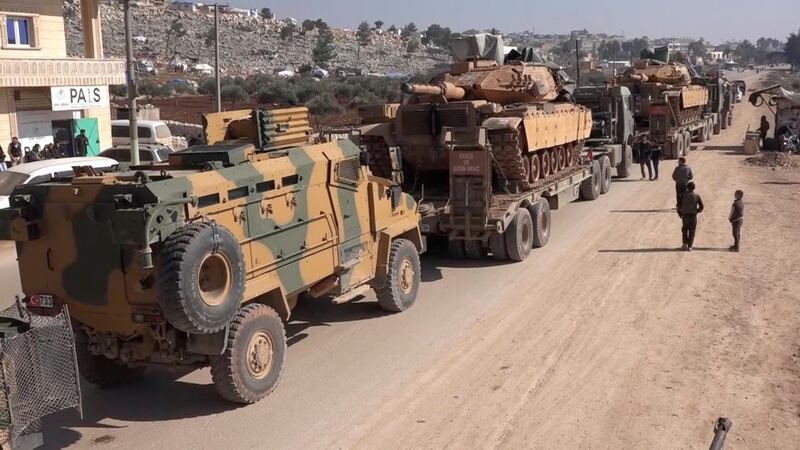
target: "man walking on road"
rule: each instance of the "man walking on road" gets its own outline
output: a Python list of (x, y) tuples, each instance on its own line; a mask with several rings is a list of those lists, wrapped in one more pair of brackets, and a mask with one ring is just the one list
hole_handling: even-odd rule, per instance
[(770, 126), (769, 122), (765, 115), (761, 115), (759, 130), (762, 149), (765, 145), (765, 140), (767, 136)]
[(642, 141), (637, 144), (637, 156), (640, 167), (642, 177), (641, 178), (643, 181), (645, 178), (645, 166), (647, 169), (647, 175), (649, 178), (649, 180), (653, 180), (653, 169), (650, 158), (651, 146), (646, 137)]
[(728, 248), (731, 251), (738, 252), (740, 244), (740, 237), (743, 220), (744, 207), (743, 204), (743, 190), (735, 190), (735, 199), (732, 205), (731, 211), (729, 216), (729, 220), (732, 226), (732, 233), (734, 240), (734, 245)]
[(697, 215), (703, 211), (704, 207), (701, 197), (695, 191), (695, 186), (694, 182), (688, 182), (686, 186), (686, 191), (682, 196), (681, 200), (678, 206), (678, 214), (682, 220), (682, 237), (683, 243), (682, 250), (691, 251), (693, 246), (697, 223)]
[(673, 172), (672, 177), (675, 182), (676, 192), (676, 208), (680, 211), (682, 197), (687, 188), (687, 184), (693, 179), (693, 174), (691, 168), (686, 163), (686, 158), (680, 156), (678, 165)]
[(662, 151), (661, 147), (656, 146), (652, 146), (651, 149), (650, 156), (653, 168), (654, 174), (653, 180), (657, 180), (659, 176), (659, 164), (662, 159)]
[(89, 147), (89, 141), (86, 135), (86, 130), (81, 129), (79, 134), (75, 138), (75, 145), (76, 149), (75, 156), (87, 156), (87, 152)]

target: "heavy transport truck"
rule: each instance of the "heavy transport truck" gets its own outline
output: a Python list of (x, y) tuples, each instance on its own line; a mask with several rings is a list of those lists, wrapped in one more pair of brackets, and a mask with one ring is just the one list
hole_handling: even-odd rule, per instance
[(674, 159), (688, 154), (693, 140), (704, 142), (710, 138), (714, 131), (728, 125), (732, 108), (725, 109), (725, 97), (721, 91), (716, 99), (710, 94), (719, 88), (716, 81), (695, 79), (687, 66), (676, 62), (667, 63), (650, 59), (642, 59), (626, 71), (615, 81), (621, 86), (627, 87), (633, 98), (632, 105), (635, 126), (637, 130), (634, 136), (634, 143), (647, 136), (653, 144), (661, 147), (665, 157)]
[(564, 100), (570, 97), (561, 77), (550, 66), (517, 60), (498, 63), (497, 49), (502, 49), (502, 40), (494, 35), (477, 35), (456, 42), (454, 56), (456, 62), (429, 84), (407, 84), (402, 87), (405, 97), (402, 104), (373, 105), (361, 108), (360, 142), (368, 152), (373, 173), (402, 182), (405, 190), (416, 197), (420, 205), (421, 231), (427, 235), (446, 238), (451, 253), (456, 257), (479, 258), (489, 255), (498, 260), (525, 260), (532, 248), (546, 245), (550, 231), (550, 211), (578, 198), (595, 199), (610, 188), (611, 162), (605, 154), (591, 160), (583, 149), (583, 142), (589, 137), (592, 126), (591, 111)]
[(207, 135), (214, 144), (197, 146), (171, 154), (167, 163), (137, 166), (121, 172), (99, 173), (78, 166), (71, 182), (27, 185), (12, 193), (9, 208), (0, 210), (0, 239), (15, 241), (25, 302), (47, 312), (68, 304), (76, 335), (78, 364), (83, 377), (103, 387), (126, 382), (148, 364), (175, 366), (210, 366), (214, 383), (221, 397), (237, 403), (253, 403), (273, 391), (283, 371), (286, 346), (284, 325), (300, 295), (329, 296), (341, 303), (374, 289), (381, 309), (402, 312), (415, 302), (420, 279), (419, 253), (424, 249), (417, 203), (392, 181), (369, 174), (362, 151), (349, 140), (314, 145), (300, 144), (309, 127), (306, 108), (288, 110), (225, 113), (206, 117)]

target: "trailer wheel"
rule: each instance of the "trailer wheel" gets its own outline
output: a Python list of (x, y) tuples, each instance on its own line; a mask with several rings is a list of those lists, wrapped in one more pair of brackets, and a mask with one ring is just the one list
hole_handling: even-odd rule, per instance
[(110, 359), (102, 355), (95, 355), (90, 352), (88, 348), (88, 340), (82, 331), (77, 331), (75, 339), (75, 343), (76, 357), (80, 374), (88, 382), (98, 387), (108, 389), (126, 385), (140, 377), (144, 371), (145, 367), (129, 367), (119, 361)]
[(632, 164), (633, 156), (632, 152), (632, 148), (629, 144), (625, 144), (622, 153), (622, 158), (621, 162), (617, 165), (616, 169), (617, 177), (620, 178), (628, 178), (630, 175), (630, 169)]
[(725, 117), (721, 117), (720, 120), (721, 129), (724, 130), (728, 128), (729, 122), (727, 118)]
[(466, 254), (464, 245), (464, 241), (460, 240), (448, 239), (448, 252), (451, 257), (455, 259), (466, 259)]
[(680, 156), (687, 156), (690, 152), (691, 148), (692, 136), (690, 131), (686, 130), (683, 134), (684, 145), (683, 152)]
[(597, 160), (593, 160), (591, 163), (592, 167), (592, 176), (582, 181), (580, 185), (579, 191), (581, 199), (586, 200), (594, 200), (598, 198), (600, 194), (600, 190), (602, 182), (601, 175), (601, 169)]
[(678, 135), (674, 141), (672, 141), (672, 148), (671, 159), (676, 159), (683, 155), (684, 140), (682, 135)]
[(505, 233), (506, 247), (509, 258), (514, 261), (522, 261), (526, 259), (532, 249), (533, 235), (533, 226), (530, 213), (527, 208), (519, 208), (514, 218)]
[(610, 191), (611, 185), (611, 163), (609, 157), (605, 155), (599, 158), (599, 162), (601, 170), (601, 176), (600, 193), (605, 194)]
[(159, 293), (158, 300), (165, 318), (176, 328), (187, 333), (202, 334), (212, 333), (223, 329), (235, 314), (243, 299), (245, 287), (245, 272), (244, 259), (239, 242), (231, 232), (221, 225), (207, 222), (196, 222), (184, 226), (171, 234), (165, 241), (159, 254), (158, 275)]
[(721, 123), (720, 123), (722, 119), (721, 119), (714, 123), (713, 130), (713, 134), (715, 135), (719, 135), (721, 132)]
[(727, 116), (727, 124), (728, 126), (732, 126), (733, 124), (733, 117), (731, 113), (728, 113)]
[(712, 118), (708, 118), (706, 124), (706, 129), (705, 140), (708, 141), (710, 140), (712, 136), (713, 124), (713, 120)]
[(535, 248), (540, 248), (546, 245), (549, 240), (550, 229), (551, 227), (551, 212), (549, 202), (543, 198), (539, 198), (534, 204), (529, 207), (530, 213), (532, 217), (533, 229), (533, 237), (532, 246)]
[(702, 142), (701, 143), (706, 141), (707, 133), (708, 122), (706, 120), (705, 122), (700, 130), (699, 129), (698, 136), (698, 142)]
[(263, 304), (251, 303), (239, 309), (230, 322), (225, 353), (210, 358), (212, 380), (219, 395), (226, 400), (237, 403), (248, 404), (254, 403), (270, 394), (278, 384), (282, 373), (287, 345), (283, 323), (275, 310)]
[(506, 248), (505, 235), (500, 233), (492, 233), (489, 237), (489, 243), (493, 259), (501, 261), (505, 261), (509, 259), (507, 250)]
[(486, 252), (482, 241), (478, 240), (468, 240), (464, 242), (464, 248), (466, 257), (470, 259), (481, 259), (486, 256)]
[(386, 280), (383, 286), (375, 290), (379, 305), (384, 310), (390, 312), (401, 312), (411, 307), (416, 299), (420, 281), (421, 269), (419, 255), (415, 245), (407, 239), (395, 239), (391, 246), (387, 271)]

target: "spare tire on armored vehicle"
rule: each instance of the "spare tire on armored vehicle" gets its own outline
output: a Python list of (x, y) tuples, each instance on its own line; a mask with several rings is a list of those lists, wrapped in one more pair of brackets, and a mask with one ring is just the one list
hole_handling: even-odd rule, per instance
[(206, 334), (222, 330), (232, 319), (243, 299), (245, 287), (245, 265), (241, 247), (233, 234), (224, 227), (211, 222), (196, 222), (184, 226), (170, 235), (163, 244), (158, 259), (159, 301), (165, 317), (176, 328), (187, 333)]

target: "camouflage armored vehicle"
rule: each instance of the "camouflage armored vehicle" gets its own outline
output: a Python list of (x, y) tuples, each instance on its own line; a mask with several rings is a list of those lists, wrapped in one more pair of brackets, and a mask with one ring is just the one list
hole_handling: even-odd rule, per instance
[[(610, 164), (606, 158), (596, 163), (608, 167), (592, 169), (582, 153), (582, 143), (591, 131), (591, 115), (588, 109), (563, 100), (569, 97), (563, 78), (549, 65), (516, 60), (503, 64), (502, 38), (479, 34), (456, 41), (452, 52), (456, 62), (429, 84), (406, 84), (402, 88), (405, 95), (402, 104), (371, 105), (360, 108), (362, 122), (361, 141), (369, 153), (372, 173), (404, 181), (404, 188), (421, 201), (422, 232), (432, 235), (446, 236), (453, 255), (479, 258), (490, 252), (498, 259), (523, 260), (534, 244), (543, 246), (549, 233), (549, 206), (558, 207), (554, 199), (564, 190), (571, 192), (570, 188), (588, 178), (589, 197), (598, 195), (593, 187), (605, 179), (610, 182)], [(401, 168), (391, 162), (395, 160), (403, 161)], [(563, 194), (561, 204), (568, 200)]]
[(283, 368), (286, 339), (283, 325), (301, 294), (326, 295), (343, 302), (374, 288), (381, 308), (398, 313), (414, 304), (420, 279), (419, 253), (423, 248), (416, 202), (388, 180), (370, 175), (360, 149), (350, 141), (298, 146), (282, 136), (301, 135), (309, 122), (305, 109), (292, 111), (255, 111), (248, 120), (224, 115), (207, 118), (207, 123), (235, 123), (238, 135), (211, 145), (197, 146), (172, 154), (166, 164), (134, 167), (128, 172), (96, 174), (84, 170), (69, 183), (28, 186), (13, 192), (10, 208), (0, 211), (0, 238), (16, 241), (23, 290), (28, 299), (45, 299), (48, 305), (68, 304), (76, 329), (79, 365), (84, 376), (95, 385), (112, 385), (126, 380), (145, 364), (211, 366), (212, 379), (222, 397), (235, 402), (252, 403), (269, 394), (277, 384)]
[(618, 77), (617, 84), (629, 88), (634, 100), (634, 117), (637, 128), (648, 135), (651, 142), (662, 147), (666, 157), (676, 158), (688, 154), (692, 140), (704, 141), (710, 138), (714, 128), (714, 118), (708, 112), (709, 92), (706, 86), (695, 84), (692, 72), (685, 64), (674, 62), (668, 63), (651, 59), (642, 59)]

